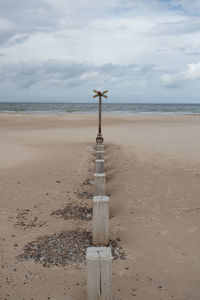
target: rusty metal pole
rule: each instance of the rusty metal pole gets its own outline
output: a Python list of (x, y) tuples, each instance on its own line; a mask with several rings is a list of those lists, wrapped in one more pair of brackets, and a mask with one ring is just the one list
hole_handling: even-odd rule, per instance
[(101, 136), (101, 122), (102, 108), (102, 102), (101, 95), (99, 95), (99, 132), (98, 132)]
[(97, 93), (93, 96), (94, 98), (99, 97), (99, 117), (98, 128), (98, 132), (96, 140), (97, 144), (99, 144), (103, 143), (102, 130), (101, 126), (102, 122), (102, 97), (107, 98), (107, 96), (105, 95), (108, 91), (107, 90), (102, 92), (101, 91), (93, 90), (94, 93)]

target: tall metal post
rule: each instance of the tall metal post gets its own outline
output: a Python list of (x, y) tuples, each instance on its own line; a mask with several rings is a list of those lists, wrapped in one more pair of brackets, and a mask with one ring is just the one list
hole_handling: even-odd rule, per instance
[(92, 91), (96, 93), (97, 94), (93, 96), (94, 98), (99, 97), (99, 121), (98, 132), (96, 140), (97, 143), (99, 144), (103, 143), (102, 130), (101, 131), (102, 127), (101, 129), (102, 119), (101, 121), (102, 117), (102, 97), (107, 98), (107, 96), (105, 95), (108, 91), (101, 92), (99, 91), (94, 90)]
[(97, 133), (101, 134), (101, 122), (102, 108), (102, 104), (101, 95), (99, 95), (99, 132)]

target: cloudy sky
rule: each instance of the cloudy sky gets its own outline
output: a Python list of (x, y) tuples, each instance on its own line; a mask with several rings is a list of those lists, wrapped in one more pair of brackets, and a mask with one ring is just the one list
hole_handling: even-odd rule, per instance
[(84, 102), (92, 101), (92, 89), (100, 88), (109, 90), (109, 101), (141, 102), (177, 102), (200, 103), (200, 0), (39, 0), (0, 0), (0, 101), (59, 102)]

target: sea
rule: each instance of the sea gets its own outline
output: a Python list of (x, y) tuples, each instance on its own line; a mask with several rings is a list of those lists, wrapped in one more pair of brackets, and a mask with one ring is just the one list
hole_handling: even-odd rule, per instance
[[(96, 113), (98, 110), (98, 103), (29, 103), (7, 102), (0, 102), (0, 113), (11, 113), (15, 114), (19, 113), (30, 114), (51, 114), (56, 115), (68, 113)], [(154, 104), (124, 103), (103, 103), (102, 107), (103, 113), (108, 114), (200, 114), (200, 104)]]

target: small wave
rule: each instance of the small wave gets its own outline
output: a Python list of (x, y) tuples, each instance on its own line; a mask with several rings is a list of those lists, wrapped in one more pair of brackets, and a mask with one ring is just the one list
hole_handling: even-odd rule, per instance
[[(98, 112), (98, 103), (0, 103), (0, 113), (7, 113), (40, 114), (44, 114), (57, 115), (65, 113), (74, 114), (81, 114), (88, 113), (90, 114)], [(125, 103), (104, 103), (102, 108), (104, 114), (123, 114), (127, 115), (144, 114), (200, 114), (200, 104), (147, 104)]]

